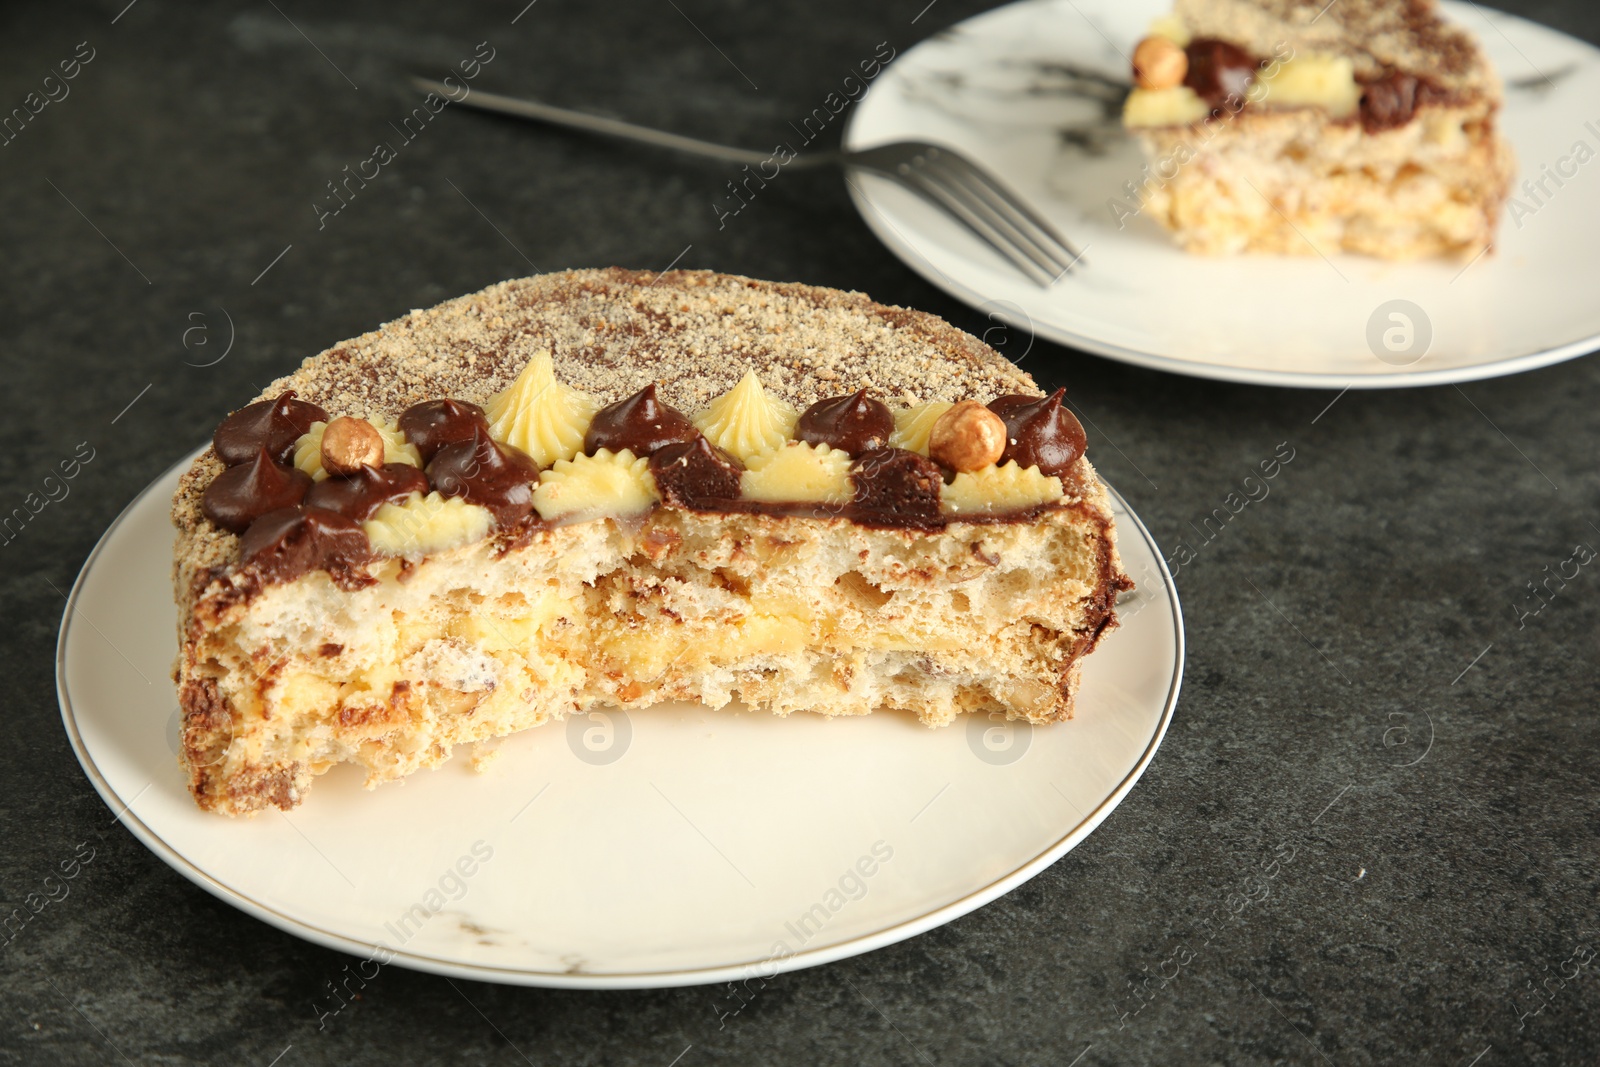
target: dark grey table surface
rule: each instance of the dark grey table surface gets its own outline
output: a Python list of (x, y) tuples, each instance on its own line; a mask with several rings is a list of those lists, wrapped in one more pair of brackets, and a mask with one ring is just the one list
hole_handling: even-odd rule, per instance
[[(698, 267), (861, 290), (980, 331), (993, 324), (925, 283), (873, 240), (835, 175), (790, 173), (721, 230), (713, 209), (729, 170), (450, 110), (319, 231), (312, 204), (416, 102), (401, 73), (445, 70), (487, 39), (496, 53), (479, 84), (756, 145), (770, 143), (884, 40), (898, 50), (989, 5), (968, 0), (894, 2), (685, 0), (315, 4), (300, 0), (208, 5), (111, 0), (90, 5), (8, 3), (0, 15), (0, 107), (19, 105), (62, 60), (93, 55), (60, 98), (0, 149), (0, 338), (9, 407), (0, 427), (0, 507), (9, 513), (85, 440), (96, 456), (17, 536), (0, 545), (5, 611), (0, 728), (0, 914), (23, 906), (65, 859), (94, 850), (63, 898), (0, 936), (0, 1063), (455, 1064), (891, 1063), (910, 1064), (1594, 1064), (1600, 1039), (1596, 850), (1597, 577), (1586, 566), (1535, 616), (1527, 588), (1600, 539), (1599, 360), (1589, 358), (1495, 382), (1393, 392), (1334, 394), (1231, 386), (1142, 371), (1038, 342), (1024, 365), (1045, 384), (1063, 383), (1096, 428), (1091, 453), (1170, 552), (1187, 540), (1195, 555), (1178, 573), (1191, 643), (1184, 695), (1166, 742), (1141, 784), (1087, 842), (1011, 895), (945, 927), (862, 957), (782, 977), (723, 1026), (717, 987), (595, 994), (482, 985), (389, 968), (323, 1027), (313, 1004), (349, 960), (238, 913), (171, 871), (112, 819), (74, 760), (57, 713), (52, 660), (65, 589), (121, 507), (269, 379), (340, 338), (499, 279), (571, 266)], [(1281, 441), (1296, 451), (1270, 492), (1208, 542), (1195, 529)], [(1587, 40), (1600, 40), (1600, 10), (1576, 0), (1508, 5)]]

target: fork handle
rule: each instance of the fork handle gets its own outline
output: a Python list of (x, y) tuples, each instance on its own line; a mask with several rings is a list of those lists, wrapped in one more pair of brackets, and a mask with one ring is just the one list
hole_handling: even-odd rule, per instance
[[(772, 159), (772, 154), (737, 148), (649, 128), (622, 121), (532, 101), (471, 89), (463, 97), (457, 97), (452, 90), (441, 82), (414, 76), (410, 80), (416, 88), (441, 95), (454, 103), (468, 107), (645, 144), (732, 163), (756, 166)], [(787, 166), (811, 166), (832, 161), (820, 154), (794, 158)]]

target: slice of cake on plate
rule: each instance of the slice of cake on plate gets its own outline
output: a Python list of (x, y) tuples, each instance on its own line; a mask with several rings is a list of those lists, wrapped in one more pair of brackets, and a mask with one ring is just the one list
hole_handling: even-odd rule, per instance
[(608, 269), (515, 280), (398, 320), (316, 356), (219, 424), (212, 446), (183, 478), (174, 502), (183, 760), (198, 805), (228, 815), (298, 805), (317, 774), (343, 761), (364, 767), (369, 787), (445, 761), (455, 745), (492, 739), (593, 707), (639, 708), (674, 699), (834, 716), (900, 708), (937, 727), (969, 711), (1049, 723), (1070, 717), (1082, 660), (1115, 622), (1114, 599), (1126, 588), (1106, 489), (1084, 456), (1084, 432), (1069, 411), (986, 345), (930, 315), (878, 305), (858, 294), (689, 271), (657, 275)]
[(1125, 106), (1124, 123), (1142, 142), (1148, 165), (1111, 209), (1121, 222), (1143, 210), (1169, 230), (1186, 250), (1204, 254), (1352, 252), (1393, 259), (1445, 256), (1469, 259), (1491, 248), (1514, 168), (1511, 150), (1496, 128), (1502, 97), (1500, 83), (1476, 40), (1466, 30), (1443, 20), (1432, 0), (1178, 0), (1171, 16), (1159, 20), (1132, 56), (1136, 86)]

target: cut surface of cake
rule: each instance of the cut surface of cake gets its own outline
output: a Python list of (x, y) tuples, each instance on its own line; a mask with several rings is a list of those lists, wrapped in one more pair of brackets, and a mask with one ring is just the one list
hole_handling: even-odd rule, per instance
[(1442, 19), (1432, 0), (1179, 0), (1171, 15), (1158, 20), (1132, 56), (1135, 84), (1124, 110), (1124, 124), (1141, 142), (1148, 164), (1111, 208), (1120, 223), (1142, 210), (1172, 232), (1184, 249), (1205, 255), (1250, 252), (1298, 254), (1353, 252), (1396, 260), (1440, 256), (1470, 259), (1491, 248), (1515, 167), (1511, 151), (1496, 127), (1503, 96), (1497, 76), (1471, 33)]
[(212, 445), (183, 477), (174, 501), (182, 757), (198, 805), (230, 816), (299, 804), (317, 775), (344, 761), (362, 766), (370, 787), (446, 761), (455, 745), (486, 741), (592, 708), (636, 709), (670, 699), (837, 716), (899, 708), (936, 727), (973, 712), (1047, 723), (1070, 718), (1082, 660), (1115, 623), (1114, 600), (1126, 588), (1107, 491), (1084, 455), (1084, 431), (1062, 402), (977, 339), (928, 314), (878, 305), (859, 294), (692, 271), (651, 274), (610, 268), (514, 280), (400, 319), (312, 358), (220, 424)]

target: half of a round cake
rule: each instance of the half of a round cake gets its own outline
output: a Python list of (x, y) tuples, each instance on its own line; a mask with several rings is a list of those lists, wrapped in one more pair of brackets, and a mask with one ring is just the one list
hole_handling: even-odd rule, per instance
[(980, 341), (928, 314), (878, 305), (860, 294), (691, 271), (658, 274), (610, 268), (514, 280), (403, 318), (313, 357), (222, 423), (174, 497), (183, 763), (200, 807), (232, 815), (298, 805), (316, 776), (342, 761), (362, 765), (370, 787), (446, 761), (457, 744), (486, 741), (595, 707), (642, 708), (668, 699), (846, 716), (898, 708), (935, 727), (972, 712), (1046, 723), (1071, 717), (1081, 661), (1115, 622), (1114, 600), (1126, 588), (1106, 490), (1085, 457), (1083, 429), (1061, 402)]

